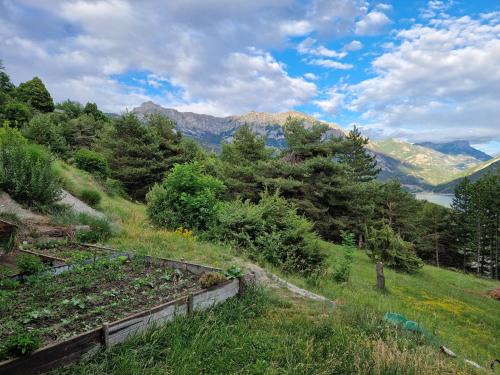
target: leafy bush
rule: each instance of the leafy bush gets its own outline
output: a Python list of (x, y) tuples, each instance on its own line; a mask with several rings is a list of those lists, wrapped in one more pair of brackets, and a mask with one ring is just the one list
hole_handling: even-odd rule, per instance
[(296, 209), (292, 204), (276, 194), (272, 195), (264, 193), (259, 204), (253, 204), (248, 201), (235, 201), (224, 204), (218, 213), (216, 223), (206, 235), (210, 238), (230, 243), (237, 248), (247, 252), (250, 257), (267, 261), (282, 268), (286, 271), (303, 273), (307, 275), (319, 270), (323, 265), (325, 254), (320, 250), (319, 238), (313, 230), (313, 224), (297, 214)]
[(194, 162), (187, 164), (176, 164), (172, 170), (166, 177), (161, 185), (155, 185), (147, 195), (148, 213), (151, 220), (155, 225), (165, 227), (173, 230), (180, 227), (197, 230), (206, 230), (215, 217), (220, 203), (218, 196), (223, 190), (224, 186), (222, 182), (206, 174), (201, 164)]
[(86, 149), (80, 149), (74, 154), (76, 164), (79, 169), (92, 173), (104, 178), (109, 175), (109, 169), (107, 161), (104, 156), (94, 151)]
[(68, 148), (63, 133), (64, 125), (68, 118), (64, 114), (56, 113), (46, 113), (44, 114), (39, 114), (33, 117), (23, 129), (23, 134), (30, 140), (46, 147), (53, 152), (63, 156), (66, 155)]
[(353, 260), (353, 255), (355, 244), (354, 234), (350, 232), (341, 231), (342, 244), (344, 251), (343, 257), (335, 266), (333, 270), (333, 279), (337, 282), (347, 282), (349, 279), (351, 271)]
[(104, 242), (113, 235), (113, 229), (111, 224), (106, 218), (101, 218), (86, 214), (78, 214), (78, 220), (80, 224), (90, 226), (91, 230), (89, 231), (81, 231), (77, 232), (77, 240), (81, 242), (91, 243)]
[(5, 359), (5, 358), (22, 356), (27, 355), (36, 350), (40, 345), (41, 341), (38, 335), (34, 332), (29, 332), (27, 333), (19, 333), (9, 337), (4, 343), (0, 351), (0, 359)]
[(33, 275), (42, 272), (45, 268), (45, 266), (41, 260), (37, 256), (29, 254), (22, 254), (18, 256), (16, 263), (19, 272), (25, 274), (29, 275)]
[(100, 193), (96, 190), (92, 189), (83, 189), (80, 193), (79, 198), (83, 201), (89, 205), (93, 207), (97, 206), (101, 201), (102, 197)]
[(398, 270), (410, 273), (415, 272), (424, 265), (422, 262), (414, 252), (412, 244), (403, 240), (399, 234), (395, 233), (391, 227), (386, 224), (379, 230), (372, 228), (368, 230), (366, 246), (368, 250), (368, 254), (374, 261), (382, 261), (385, 265)]
[(34, 145), (29, 145), (18, 131), (4, 126), (0, 131), (0, 188), (6, 191), (15, 199), (23, 203), (33, 206), (41, 207), (50, 205), (56, 201), (60, 193), (60, 181), (53, 168), (51, 156), (45, 150), (38, 146)]

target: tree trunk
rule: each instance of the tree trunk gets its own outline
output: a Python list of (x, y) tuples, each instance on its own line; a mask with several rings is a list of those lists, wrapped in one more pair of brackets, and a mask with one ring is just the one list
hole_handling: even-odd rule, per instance
[(480, 275), (481, 269), (481, 229), (480, 220), (478, 217), (476, 220), (477, 249), (477, 275)]
[(381, 262), (377, 262), (376, 264), (377, 284), (377, 288), (381, 290), (384, 290), (385, 288), (385, 278), (383, 268), (383, 263)]

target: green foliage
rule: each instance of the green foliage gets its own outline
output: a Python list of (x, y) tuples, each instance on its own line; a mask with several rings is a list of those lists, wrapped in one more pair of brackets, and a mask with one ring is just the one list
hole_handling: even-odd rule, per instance
[(39, 146), (33, 145), (29, 145), (19, 132), (4, 126), (0, 131), (0, 187), (11, 195), (14, 199), (32, 206), (40, 207), (50, 205), (56, 201), (60, 193), (60, 181), (53, 168), (51, 156)]
[(21, 128), (25, 126), (29, 122), (32, 117), (32, 110), (29, 104), (20, 101), (13, 99), (15, 100), (8, 100), (3, 106), (0, 110), (0, 119), (7, 120), (9, 124), (17, 128)]
[(40, 258), (34, 255), (28, 254), (23, 254), (18, 255), (16, 262), (17, 267), (20, 273), (28, 275), (34, 275), (41, 272), (46, 268)]
[(173, 132), (173, 125), (171, 121), (162, 116), (157, 115), (146, 117), (146, 123), (142, 124), (134, 114), (126, 114), (113, 121), (111, 126), (107, 127), (97, 145), (98, 149), (106, 156), (111, 170), (111, 177), (122, 182), (124, 188), (129, 195), (137, 199), (143, 199), (152, 186), (161, 180), (166, 172), (171, 169), (175, 162), (185, 162), (180, 144), (180, 134)]
[(271, 157), (271, 150), (265, 146), (265, 138), (256, 135), (247, 124), (237, 130), (233, 136), (232, 143), (227, 143), (222, 145), (222, 152), (220, 158), (220, 162), (215, 163), (216, 175), (227, 185), (226, 197), (230, 199), (249, 199), (255, 202), (258, 201), (260, 192), (262, 187), (259, 181), (259, 175), (263, 166)]
[(95, 103), (91, 103), (89, 102), (84, 107), (82, 112), (87, 115), (92, 116), (94, 120), (100, 122), (104, 122), (108, 121), (108, 117), (101, 111), (100, 111)]
[(7, 93), (11, 93), (15, 90), (15, 86), (11, 81), (9, 76), (5, 71), (5, 69), (1, 60), (0, 61), (0, 92)]
[(81, 115), (68, 121), (64, 127), (64, 136), (69, 146), (73, 149), (90, 148), (97, 139), (98, 135), (105, 126), (105, 122), (96, 119), (92, 116), (88, 114), (81, 114)]
[(381, 261), (386, 265), (400, 271), (411, 273), (418, 271), (423, 265), (421, 261), (414, 252), (412, 244), (403, 240), (399, 234), (395, 233), (393, 229), (387, 224), (384, 224), (380, 230), (373, 228), (369, 228), (367, 235), (367, 239), (366, 246), (368, 251), (368, 255), (375, 261)]
[(100, 177), (104, 178), (109, 175), (109, 170), (108, 163), (105, 157), (101, 154), (97, 152), (91, 150), (85, 149), (80, 149), (74, 154), (75, 162), (78, 168), (94, 174)]
[(375, 156), (369, 153), (365, 148), (368, 143), (369, 139), (362, 136), (358, 128), (355, 125), (345, 138), (344, 144), (344, 148), (340, 153), (338, 157), (340, 162), (345, 164), (348, 166), (349, 174), (353, 179), (359, 182), (366, 182), (375, 179), (380, 171), (377, 167), (377, 162)]
[(248, 201), (236, 201), (225, 203), (217, 215), (217, 221), (209, 230), (208, 237), (231, 244), (235, 247), (245, 252), (254, 259), (263, 260), (280, 267), (289, 272), (295, 272), (309, 274), (316, 272), (322, 267), (325, 256), (320, 248), (318, 236), (314, 233), (312, 224), (304, 218), (298, 215), (295, 207), (277, 194), (270, 195), (265, 193), (258, 204), (254, 204)]
[(102, 198), (101, 194), (96, 190), (92, 189), (83, 189), (80, 193), (79, 198), (86, 203), (93, 207), (97, 206), (100, 202), (101, 202)]
[(30, 332), (26, 333), (18, 333), (14, 335), (9, 337), (2, 345), (0, 349), (0, 360), (11, 357), (16, 357), (28, 355), (40, 347), (41, 341), (38, 334), (35, 332)]
[(218, 197), (225, 187), (222, 182), (206, 174), (201, 164), (197, 162), (186, 164), (177, 164), (165, 178), (161, 185), (155, 185), (147, 196), (148, 213), (151, 220), (155, 225), (164, 227), (174, 230), (179, 227), (198, 230), (202, 231), (208, 229), (216, 214), (219, 204)]
[(52, 217), (53, 221), (60, 224), (87, 225), (90, 227), (90, 231), (81, 230), (77, 232), (76, 236), (78, 241), (82, 242), (91, 243), (104, 242), (114, 235), (115, 232), (111, 223), (108, 219), (84, 213), (76, 213), (70, 209), (64, 207), (60, 207), (52, 211)]
[(26, 82), (20, 84), (16, 91), (16, 97), (20, 100), (24, 102), (28, 103), (35, 109), (43, 113), (52, 112), (55, 108), (53, 100), (50, 94), (43, 83), (40, 78), (34, 76), (34, 78)]
[(64, 129), (64, 125), (67, 119), (65, 115), (58, 113), (46, 113), (44, 114), (39, 114), (33, 117), (23, 130), (23, 134), (30, 140), (46, 147), (50, 150), (60, 155), (65, 155), (68, 148), (63, 133)]
[(69, 100), (67, 100), (61, 103), (57, 103), (55, 106), (56, 109), (62, 111), (67, 115), (69, 119), (74, 119), (78, 117), (83, 113), (83, 109), (82, 105), (78, 102), (74, 101)]
[(226, 269), (223, 274), (228, 279), (233, 279), (238, 278), (244, 275), (243, 271), (238, 267), (234, 265), (233, 265)]
[(333, 279), (337, 282), (348, 282), (351, 272), (352, 266), (354, 259), (354, 253), (355, 241), (354, 234), (350, 232), (341, 231), (341, 235), (344, 252), (342, 259), (337, 262), (334, 267), (332, 275)]

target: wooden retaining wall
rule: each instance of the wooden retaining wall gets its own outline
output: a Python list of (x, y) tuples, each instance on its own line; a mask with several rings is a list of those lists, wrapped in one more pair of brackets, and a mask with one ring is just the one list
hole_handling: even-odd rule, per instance
[[(150, 328), (160, 326), (179, 316), (187, 315), (195, 311), (201, 311), (223, 302), (230, 298), (235, 296), (244, 290), (245, 285), (254, 281), (252, 275), (248, 274), (238, 279), (229, 280), (224, 283), (194, 293), (127, 317), (74, 337), (62, 342), (53, 344), (39, 349), (28, 356), (11, 359), (0, 363), (0, 375), (25, 375), (40, 374), (57, 367), (69, 364), (79, 359), (86, 353), (103, 348), (108, 348), (123, 342), (133, 335), (140, 334)], [(149, 261), (165, 265), (169, 267), (188, 270), (196, 274), (212, 271), (221, 271), (215, 268), (189, 263), (151, 257), (147, 257)]]

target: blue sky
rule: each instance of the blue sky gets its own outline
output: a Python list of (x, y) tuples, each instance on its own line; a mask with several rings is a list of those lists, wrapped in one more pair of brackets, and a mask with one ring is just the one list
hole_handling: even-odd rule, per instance
[(57, 100), (95, 101), (106, 111), (119, 112), (148, 100), (181, 110), (222, 116), (245, 113), (252, 110), (276, 112), (299, 110), (347, 128), (357, 123), (372, 138), (398, 137), (413, 142), (467, 139), (491, 154), (500, 153), (500, 4), (497, 0), (464, 1), (413, 0), (401, 1), (322, 0), (156, 0), (134, 1), (118, 0), (72, 1), (0, 0), (0, 56), (13, 80), (18, 83), (39, 75)]

